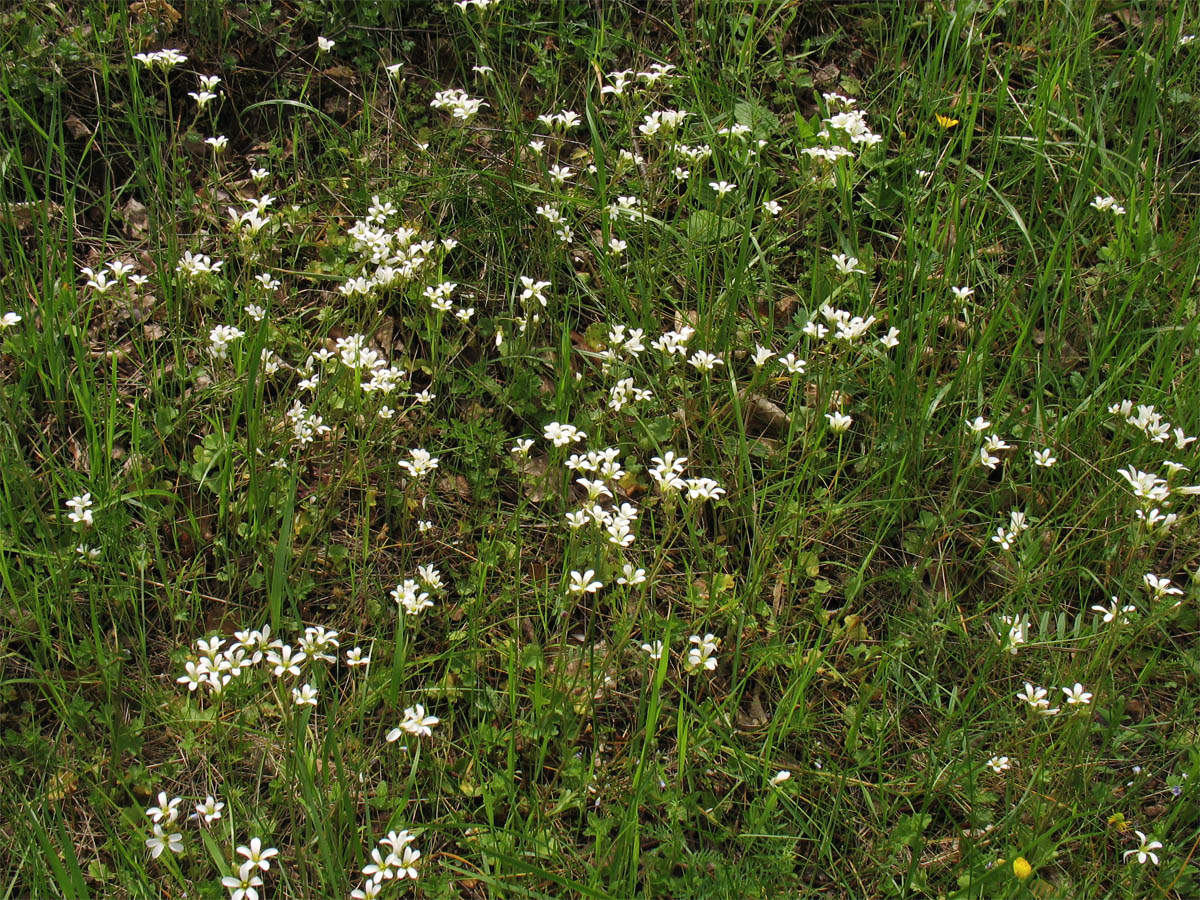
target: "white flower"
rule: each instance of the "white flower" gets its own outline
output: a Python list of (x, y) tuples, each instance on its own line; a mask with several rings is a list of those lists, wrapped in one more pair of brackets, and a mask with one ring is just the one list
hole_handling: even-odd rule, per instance
[(715, 366), (724, 364), (723, 360), (712, 354), (702, 350), (697, 350), (689, 360), (689, 364), (701, 372), (711, 372)]
[(203, 819), (205, 824), (210, 824), (214, 821), (222, 817), (222, 812), (225, 806), (224, 802), (218, 801), (213, 795), (208, 795), (204, 802), (196, 805), (195, 809), (197, 818)]
[(964, 302), (970, 298), (975, 292), (973, 288), (964, 286), (960, 287), (950, 287), (957, 301)]
[(688, 674), (694, 674), (701, 670), (713, 671), (717, 667), (718, 661), (716, 655), (720, 642), (712, 633), (703, 636), (693, 635), (689, 637), (689, 642), (695, 645), (689, 649), (685, 663), (685, 669)]
[(709, 478), (692, 478), (685, 481), (687, 500), (717, 500), (726, 493), (725, 489), (719, 486), (717, 482)]
[(152, 830), (152, 837), (146, 839), (145, 843), (151, 854), (152, 858), (158, 858), (166, 848), (176, 854), (182, 853), (183, 849), (182, 837), (181, 833), (165, 833), (161, 825), (155, 824)]
[(175, 822), (178, 816), (178, 807), (182, 802), (182, 798), (169, 798), (165, 792), (160, 792), (157, 796), (157, 805), (149, 807), (146, 811), (146, 815), (155, 823), (160, 823), (164, 822), (168, 824)]
[(226, 876), (221, 879), (221, 884), (230, 891), (230, 900), (258, 900), (259, 896), (257, 888), (263, 886), (263, 880), (256, 872), (252, 863), (246, 862), (239, 867), (237, 876)]
[(1061, 710), (1049, 707), (1048, 692), (1045, 688), (1033, 686), (1030, 682), (1025, 682), (1024, 690), (1016, 695), (1018, 699), (1023, 700), (1030, 706), (1032, 710), (1044, 716), (1054, 716)]
[(1009, 444), (997, 434), (992, 434), (985, 440), (985, 449), (991, 452), (1007, 449), (1011, 449), (1012, 445)]
[(782, 207), (776, 200), (768, 200), (763, 202), (763, 210), (772, 217), (777, 216), (782, 212)]
[(1011, 762), (1009, 757), (1005, 756), (993, 756), (986, 762), (995, 774), (1001, 774), (1011, 768)]
[(640, 648), (644, 652), (648, 655), (651, 660), (656, 661), (660, 660), (664, 651), (664, 643), (660, 640), (656, 640), (650, 643), (643, 643)]
[(645, 569), (641, 568), (636, 568), (631, 564), (625, 563), (622, 568), (622, 573), (616, 580), (618, 584), (622, 585), (635, 586), (646, 583), (647, 579), (647, 575)]
[(1000, 545), (1001, 549), (1006, 551), (1011, 550), (1013, 541), (1016, 535), (1006, 530), (1003, 526), (997, 528), (996, 534), (992, 536), (992, 541)]
[(1006, 648), (1011, 655), (1016, 655), (1019, 647), (1027, 642), (1029, 625), (1023, 614), (1015, 617), (1005, 615), (1000, 617), (1004, 623), (1009, 626)]
[(1072, 688), (1062, 687), (1061, 689), (1066, 696), (1066, 701), (1068, 705), (1089, 705), (1093, 696), (1092, 693), (1084, 691), (1082, 684), (1077, 682)]
[(804, 374), (807, 360), (799, 359), (794, 352), (790, 352), (784, 356), (780, 357), (780, 363), (787, 372), (792, 375), (799, 375)]
[(1180, 588), (1173, 586), (1169, 578), (1158, 576), (1152, 573), (1146, 573), (1143, 577), (1144, 584), (1152, 592), (1154, 599), (1159, 600), (1163, 599), (1168, 596), (1183, 596), (1184, 592)]
[(22, 321), (22, 317), (15, 312), (9, 311), (4, 314), (0, 319), (0, 329), (5, 329), (10, 328)]
[(89, 492), (69, 499), (65, 504), (71, 511), (68, 515), (68, 519), (75, 524), (82, 524), (89, 527), (95, 523), (92, 508), (93, 502)]
[(323, 36), (318, 36), (317, 41), (318, 47), (321, 52), (329, 52), (335, 47), (336, 42), (333, 40)]
[(753, 357), (753, 362), (756, 367), (761, 367), (767, 363), (775, 354), (768, 348), (761, 345), (757, 345)]
[(968, 430), (973, 433), (981, 433), (991, 427), (991, 423), (981, 416), (977, 416), (973, 421), (968, 423), (967, 426)]
[(311, 685), (306, 683), (299, 688), (293, 688), (292, 693), (294, 704), (298, 706), (305, 705), (317, 706), (318, 692)]
[(572, 425), (552, 422), (544, 427), (544, 439), (551, 441), (557, 448), (586, 439), (586, 433), (577, 429)]
[(270, 867), (270, 859), (278, 855), (278, 850), (274, 848), (263, 848), (261, 840), (256, 837), (251, 840), (248, 846), (238, 846), (235, 851), (246, 858), (249, 863), (256, 866), (262, 871), (268, 871)]
[(1038, 467), (1048, 468), (1053, 467), (1058, 460), (1052, 455), (1052, 451), (1049, 447), (1044, 449), (1033, 451), (1034, 462)]
[(222, 134), (218, 136), (210, 137), (205, 139), (204, 143), (209, 144), (215, 153), (219, 153), (226, 149), (228, 142), (228, 138)]
[(246, 305), (244, 309), (248, 316), (256, 322), (261, 322), (266, 314), (266, 310), (262, 307), (256, 304), (251, 303)]
[(301, 667), (307, 660), (306, 654), (302, 652), (294, 652), (292, 646), (284, 644), (267, 652), (266, 657), (267, 663), (273, 666), (273, 674), (278, 677), (288, 674), (295, 676), (301, 675)]
[(838, 412), (825, 414), (830, 430), (835, 433), (842, 433), (848, 430), (852, 423), (852, 417), (839, 411)]
[(832, 254), (832, 259), (839, 273), (843, 274), (862, 273), (866, 271), (858, 267), (859, 261), (856, 257), (841, 254)]
[(594, 593), (599, 589), (603, 587), (603, 583), (597, 580), (593, 580), (596, 572), (592, 569), (588, 569), (583, 572), (573, 570), (570, 572), (568, 589), (570, 593), (581, 595), (585, 593)]
[(1126, 605), (1122, 606), (1118, 598), (1114, 595), (1111, 599), (1111, 607), (1106, 607), (1098, 605), (1094, 605), (1090, 608), (1096, 612), (1101, 613), (1103, 617), (1103, 623), (1107, 624), (1116, 621), (1120, 624), (1128, 624), (1129, 620), (1126, 616), (1137, 612), (1136, 606), (1130, 605)]
[(194, 100), (199, 108), (203, 108), (219, 95), (214, 92), (202, 90), (198, 92), (189, 92), (188, 96)]
[(420, 478), (434, 471), (438, 466), (439, 459), (432, 456), (427, 450), (420, 448), (414, 448), (411, 452), (411, 460), (402, 460), (398, 463), (414, 478)]
[(346, 664), (351, 667), (364, 667), (370, 664), (370, 657), (364, 655), (362, 648), (357, 646), (346, 651)]
[(1141, 499), (1153, 502), (1161, 502), (1169, 497), (1169, 491), (1166, 480), (1151, 473), (1141, 471), (1131, 466), (1127, 469), (1118, 469), (1118, 473), (1126, 480), (1135, 496)]
[(404, 709), (404, 717), (399, 726), (388, 733), (385, 738), (389, 743), (395, 741), (405, 732), (420, 737), (428, 737), (432, 735), (432, 727), (438, 725), (440, 721), (438, 717), (426, 714), (425, 708), (420, 704)]
[(718, 196), (724, 196), (737, 188), (736, 184), (735, 184), (723, 180), (715, 182), (710, 182), (709, 187), (713, 189)]
[(1108, 211), (1115, 215), (1124, 215), (1126, 211), (1124, 207), (1117, 204), (1114, 197), (1097, 195), (1090, 205), (1099, 211)]
[(221, 324), (214, 327), (209, 334), (209, 352), (216, 359), (223, 359), (227, 357), (229, 344), (245, 336), (245, 332), (234, 326)]
[(1148, 840), (1144, 833), (1134, 830), (1140, 842), (1138, 847), (1124, 852), (1123, 857), (1127, 862), (1131, 856), (1136, 856), (1137, 862), (1144, 865), (1148, 860), (1157, 866), (1160, 860), (1154, 851), (1162, 848), (1162, 843), (1156, 840)]
[(792, 773), (787, 769), (776, 772), (769, 780), (770, 786), (778, 786), (790, 779)]
[(891, 349), (899, 345), (899, 330), (894, 327), (890, 327), (887, 333), (878, 340), (886, 349)]

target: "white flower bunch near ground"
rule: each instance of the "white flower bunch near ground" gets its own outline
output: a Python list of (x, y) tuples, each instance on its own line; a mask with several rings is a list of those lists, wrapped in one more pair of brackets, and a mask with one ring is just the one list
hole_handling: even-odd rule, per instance
[(703, 636), (697, 635), (690, 635), (689, 642), (694, 645), (689, 649), (684, 665), (685, 671), (689, 674), (696, 674), (702, 671), (713, 672), (718, 664), (717, 652), (721, 641), (709, 632)]
[(465, 123), (475, 116), (483, 107), (490, 105), (480, 98), (471, 98), (464, 90), (452, 88), (437, 92), (430, 104), (432, 108), (449, 111), (452, 117), (457, 120)]

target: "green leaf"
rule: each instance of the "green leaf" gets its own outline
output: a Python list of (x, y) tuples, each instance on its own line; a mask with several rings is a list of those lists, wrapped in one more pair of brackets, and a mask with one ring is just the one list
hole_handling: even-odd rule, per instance
[(698, 210), (689, 217), (687, 224), (687, 235), (691, 241), (699, 243), (711, 243), (732, 236), (738, 224), (730, 219), (707, 210)]

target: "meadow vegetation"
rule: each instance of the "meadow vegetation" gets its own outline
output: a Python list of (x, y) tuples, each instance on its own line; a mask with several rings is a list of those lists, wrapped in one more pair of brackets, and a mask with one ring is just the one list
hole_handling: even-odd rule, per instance
[(0, 897), (851, 897), (1185, 897), (1200, 894), (1198, 568), (1200, 564), (1200, 48), (1198, 4), (987, 0), (909, 2), (674, 2), (182, 3), (9, 3), (0, 20)]

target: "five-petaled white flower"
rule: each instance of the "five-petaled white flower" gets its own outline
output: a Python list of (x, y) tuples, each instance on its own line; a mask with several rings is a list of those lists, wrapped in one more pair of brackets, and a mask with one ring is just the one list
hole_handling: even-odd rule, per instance
[(1040, 467), (1047, 468), (1053, 467), (1058, 460), (1052, 455), (1052, 451), (1049, 447), (1043, 450), (1033, 450), (1034, 464)]
[(403, 460), (398, 464), (414, 478), (420, 478), (434, 471), (438, 466), (439, 459), (433, 456), (426, 450), (422, 448), (415, 448), (410, 452), (411, 460)]
[(270, 847), (263, 848), (261, 838), (255, 837), (250, 841), (249, 845), (238, 846), (235, 851), (251, 864), (256, 866), (263, 871), (268, 871), (270, 867), (270, 859), (278, 855), (278, 850)]
[(1085, 691), (1082, 684), (1077, 682), (1072, 688), (1064, 687), (1060, 688), (1066, 696), (1066, 701), (1068, 705), (1077, 705), (1082, 706), (1090, 704), (1093, 694)]
[(152, 858), (156, 858), (162, 854), (165, 849), (169, 849), (173, 853), (178, 854), (183, 852), (182, 834), (178, 833), (166, 833), (160, 824), (154, 824), (151, 837), (146, 839), (145, 843), (151, 854)]
[(257, 873), (253, 863), (245, 862), (239, 867), (237, 876), (226, 876), (221, 879), (221, 884), (230, 891), (230, 900), (258, 900), (259, 896), (257, 888), (263, 886), (263, 880)]
[(1010, 758), (1006, 756), (997, 756), (993, 755), (987, 762), (988, 767), (990, 767), (995, 774), (1001, 774), (1011, 768), (1012, 764)]

